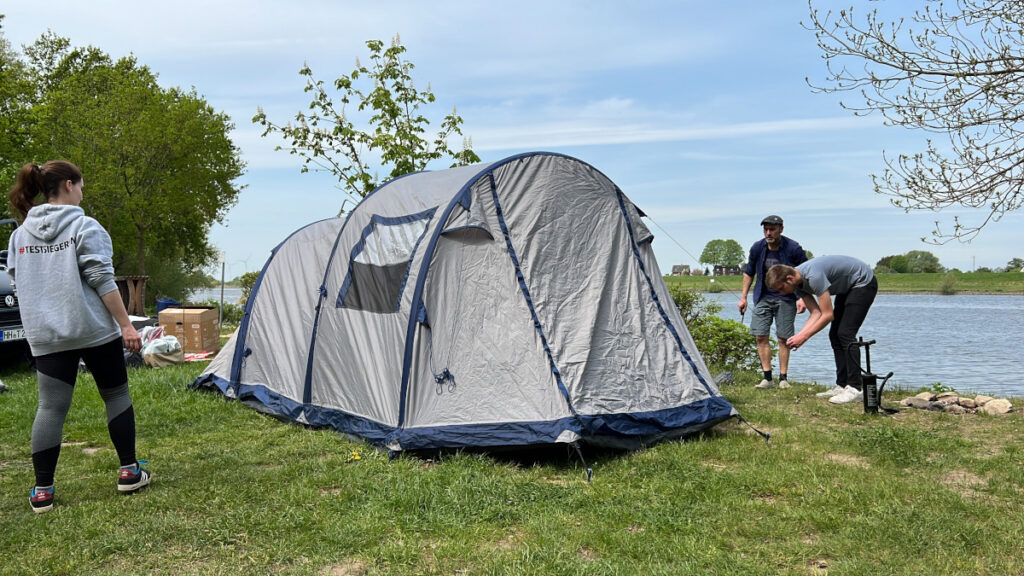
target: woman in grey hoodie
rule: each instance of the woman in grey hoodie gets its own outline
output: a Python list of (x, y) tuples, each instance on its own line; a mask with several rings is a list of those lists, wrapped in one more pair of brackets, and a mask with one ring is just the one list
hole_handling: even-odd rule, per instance
[[(81, 171), (71, 163), (54, 160), (43, 165), (27, 164), (20, 171), (9, 198), (22, 223), (9, 238), (8, 273), (14, 280), (27, 341), (35, 359), (38, 384), (38, 406), (32, 430), (31, 446), (36, 482), (29, 500), (34, 512), (44, 513), (53, 507), (54, 476), (60, 450), (63, 426), (71, 403), (80, 358), (93, 375), (105, 405), (109, 433), (120, 461), (118, 491), (132, 493), (147, 485), (152, 476), (135, 457), (135, 421), (122, 348), (139, 351), (142, 339), (131, 323), (114, 280), (111, 239), (103, 227), (80, 208), (84, 181)], [(35, 206), (35, 199), (43, 195), (45, 202)]]

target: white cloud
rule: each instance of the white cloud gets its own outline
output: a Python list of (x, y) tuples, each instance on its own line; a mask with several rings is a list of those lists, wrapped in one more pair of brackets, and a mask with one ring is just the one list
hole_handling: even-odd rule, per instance
[(579, 112), (571, 109), (550, 110), (538, 118), (526, 119), (513, 113), (498, 116), (506, 121), (499, 125), (468, 124), (464, 132), (472, 134), (479, 150), (533, 149), (539, 147), (562, 147), (740, 139), (749, 137), (812, 132), (826, 132), (874, 128), (857, 118), (843, 117), (782, 120), (730, 124), (702, 125), (675, 125), (671, 118), (661, 122), (651, 117), (650, 111), (634, 106), (632, 102), (616, 101), (616, 107), (584, 106)]

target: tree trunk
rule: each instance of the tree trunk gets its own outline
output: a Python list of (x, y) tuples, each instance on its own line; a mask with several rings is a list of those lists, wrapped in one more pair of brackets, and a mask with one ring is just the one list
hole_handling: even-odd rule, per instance
[(140, 229), (137, 238), (137, 275), (146, 275), (145, 266), (145, 244), (144, 235)]

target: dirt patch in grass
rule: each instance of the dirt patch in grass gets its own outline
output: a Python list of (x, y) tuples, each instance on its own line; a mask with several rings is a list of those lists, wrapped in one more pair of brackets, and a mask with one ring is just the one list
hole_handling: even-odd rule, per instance
[(517, 547), (524, 539), (523, 533), (519, 531), (515, 531), (498, 540), (494, 545), (494, 549), (505, 550), (511, 550)]
[(968, 471), (960, 470), (953, 470), (943, 475), (939, 480), (946, 486), (955, 491), (965, 491), (973, 493), (980, 487), (987, 483), (987, 479)]
[(736, 467), (719, 461), (709, 460), (701, 463), (702, 465), (715, 471), (722, 471), (735, 469)]
[(832, 462), (859, 468), (870, 468), (870, 464), (865, 458), (857, 456), (837, 453), (829, 453), (831, 454), (826, 454), (825, 459)]
[(829, 565), (831, 561), (827, 559), (814, 559), (807, 563), (808, 573), (817, 576), (827, 576)]
[(364, 576), (368, 571), (368, 567), (358, 561), (345, 561), (347, 562), (336, 563), (326, 567), (319, 573), (323, 576)]

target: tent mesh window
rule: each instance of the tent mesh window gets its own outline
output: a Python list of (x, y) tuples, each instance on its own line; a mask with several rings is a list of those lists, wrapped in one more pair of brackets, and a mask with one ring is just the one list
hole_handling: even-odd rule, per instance
[(399, 217), (385, 217), (374, 215), (362, 232), (361, 239), (352, 249), (348, 272), (338, 297), (337, 306), (346, 308), (378, 313), (394, 313), (399, 310), (401, 297), (413, 257), (425, 234), (434, 209), (422, 213)]

